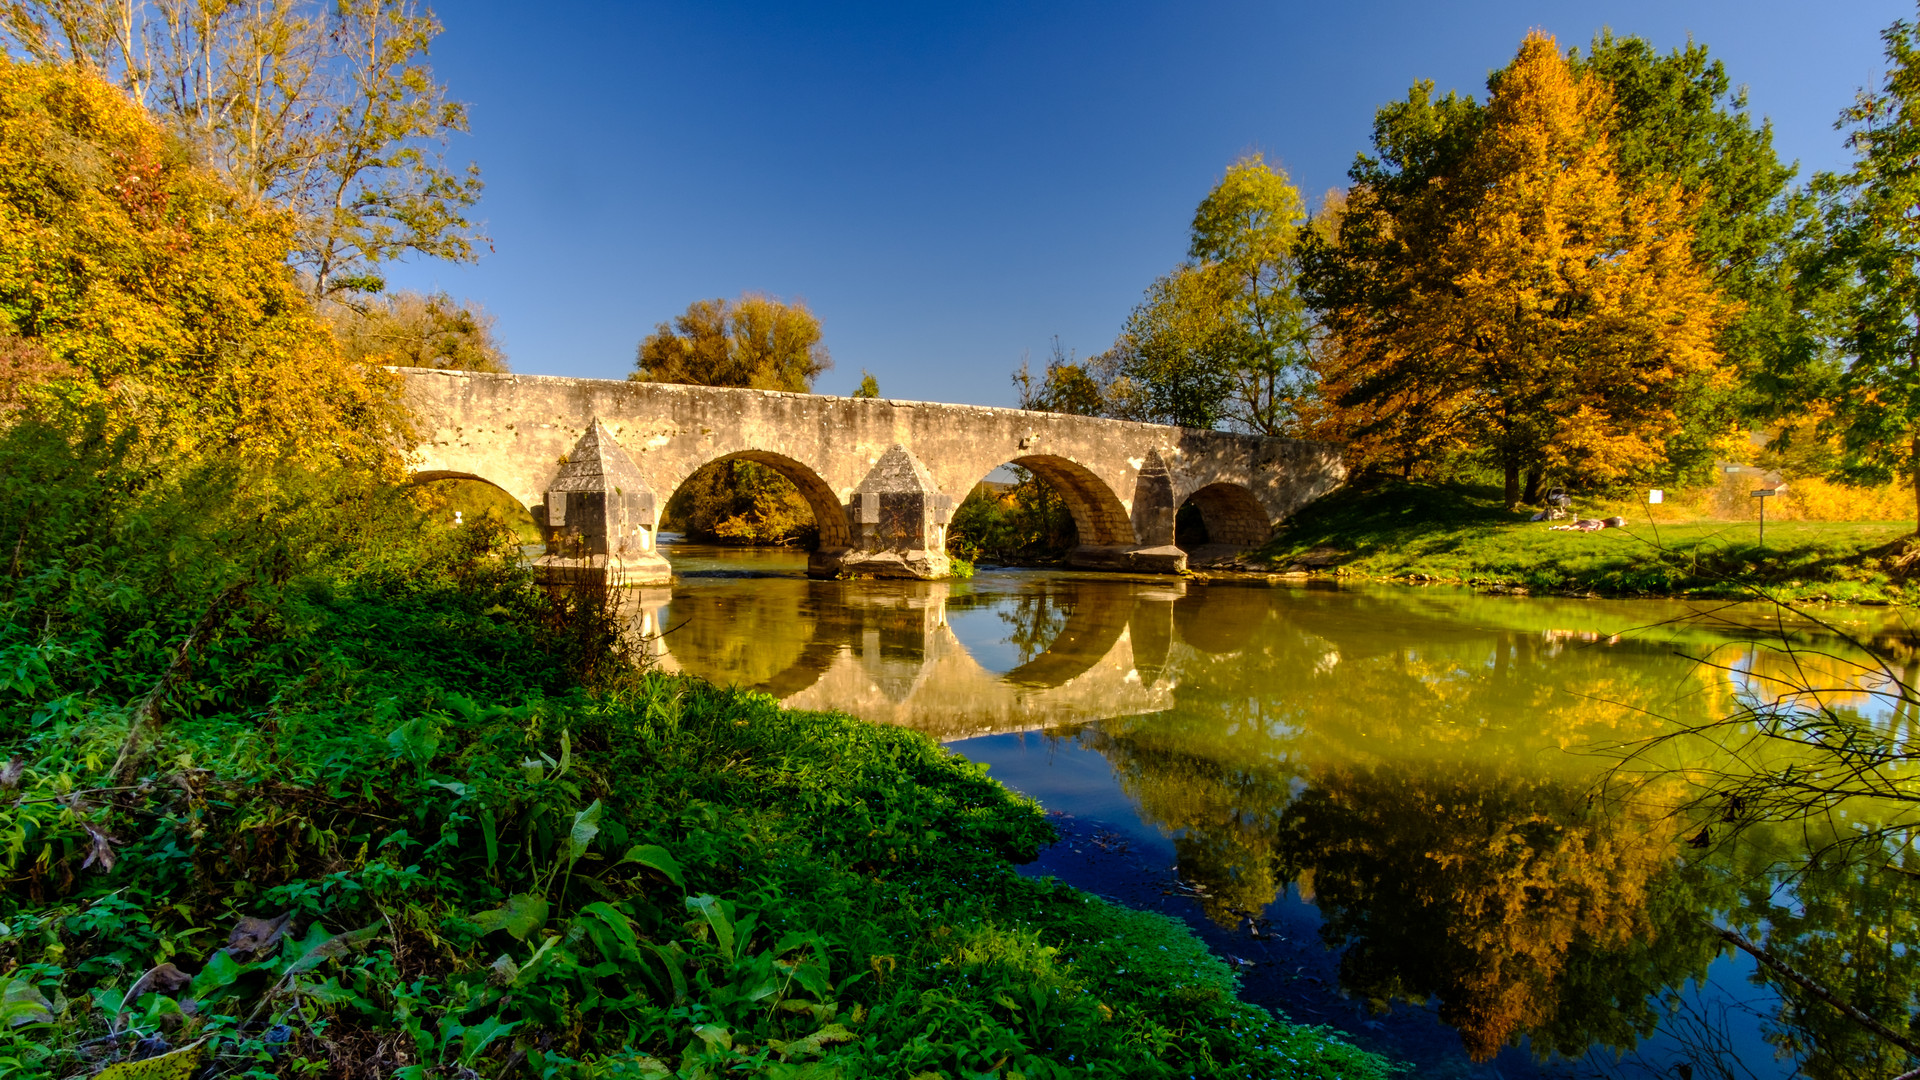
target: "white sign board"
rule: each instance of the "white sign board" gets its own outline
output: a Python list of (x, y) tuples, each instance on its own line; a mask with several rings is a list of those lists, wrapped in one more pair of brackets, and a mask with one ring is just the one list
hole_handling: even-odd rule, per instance
[(1647, 501), (1651, 504), (1661, 504), (1664, 500), (1664, 491), (1661, 489), (1650, 489)]

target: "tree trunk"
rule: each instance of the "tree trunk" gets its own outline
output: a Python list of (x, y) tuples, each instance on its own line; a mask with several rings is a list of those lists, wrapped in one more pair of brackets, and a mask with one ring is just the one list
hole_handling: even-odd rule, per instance
[(1508, 455), (1504, 461), (1504, 470), (1505, 474), (1504, 493), (1505, 508), (1509, 511), (1514, 510), (1519, 502), (1521, 492), (1520, 483), (1520, 466), (1516, 456)]
[(1542, 468), (1537, 465), (1528, 469), (1526, 473), (1525, 488), (1522, 501), (1530, 505), (1538, 505), (1541, 497), (1540, 489), (1544, 478)]

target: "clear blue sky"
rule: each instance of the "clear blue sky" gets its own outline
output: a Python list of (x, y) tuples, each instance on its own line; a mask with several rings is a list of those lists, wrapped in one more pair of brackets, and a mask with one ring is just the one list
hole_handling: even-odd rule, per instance
[(495, 249), (474, 266), (410, 265), (391, 275), (395, 286), (444, 289), (490, 308), (517, 372), (623, 378), (640, 337), (696, 299), (758, 291), (805, 300), (820, 317), (835, 364), (816, 388), (846, 394), (869, 369), (888, 397), (1011, 405), (1010, 372), (1028, 352), (1038, 366), (1054, 334), (1083, 356), (1104, 349), (1147, 284), (1183, 257), (1191, 210), (1232, 159), (1256, 149), (1286, 167), (1310, 200), (1336, 184), (1368, 139), (1373, 111), (1421, 77), (1483, 98), (1485, 72), (1505, 64), (1531, 27), (1583, 45), (1603, 25), (1671, 49), (1692, 34), (1721, 58), (1802, 172), (1840, 167), (1847, 157), (1832, 120), (1860, 86), (1877, 84), (1884, 69), (1878, 31), (1915, 8), (1894, 0), (1367, 3), (627, 4), (443, 2), (435, 71), (471, 109), (473, 131), (451, 153), (480, 163), (488, 187), (480, 211)]

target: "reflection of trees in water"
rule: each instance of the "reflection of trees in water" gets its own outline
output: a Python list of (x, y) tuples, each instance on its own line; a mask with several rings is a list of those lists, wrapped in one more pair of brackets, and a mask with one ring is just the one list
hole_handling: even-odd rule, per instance
[(1073, 594), (1039, 590), (1028, 590), (1015, 595), (1009, 603), (1000, 604), (997, 617), (1010, 628), (1005, 641), (1017, 649), (1021, 664), (1027, 663), (1047, 650), (1066, 625), (1074, 610)]
[(1205, 887), (1200, 899), (1207, 917), (1228, 927), (1265, 909), (1285, 887), (1276, 850), (1279, 820), (1289, 800), (1291, 776), (1278, 769), (1234, 767), (1209, 757), (1196, 756), (1147, 734), (1114, 736), (1103, 727), (1090, 728), (1081, 735), (1082, 744), (1103, 754), (1112, 764), (1124, 790), (1156, 825), (1174, 834), (1179, 873), (1186, 880)]
[(1629, 813), (1597, 807), (1584, 783), (1451, 768), (1442, 776), (1403, 766), (1308, 768), (1300, 775), (1279, 760), (1243, 766), (1182, 752), (1148, 733), (1116, 735), (1094, 731), (1082, 739), (1113, 761), (1123, 786), (1151, 821), (1174, 833), (1181, 877), (1205, 887), (1200, 900), (1207, 915), (1224, 926), (1261, 911), (1292, 881), (1321, 909), (1326, 944), (1342, 950), (1342, 987), (1374, 1003), (1438, 1000), (1440, 1018), (1458, 1030), (1470, 1054), (1480, 1061), (1525, 1034), (1540, 1048), (1576, 1056), (1595, 1044), (1625, 1050), (1656, 1026), (1660, 993), (1702, 975), (1718, 944), (1692, 922), (1688, 889), (1675, 863), (1673, 829), (1648, 810)]
[[(1878, 852), (1847, 851), (1845, 858), (1821, 858), (1792, 874), (1777, 870), (1778, 846), (1742, 842), (1716, 854), (1713, 862), (1731, 902), (1726, 921), (1788, 966), (1895, 1031), (1917, 1035), (1916, 1009), (1920, 1009), (1920, 957), (1913, 946), (1920, 941), (1920, 864), (1907, 837), (1888, 837)], [(1876, 1036), (1800, 986), (1762, 969), (1768, 983), (1782, 995), (1767, 1038), (1779, 1051), (1799, 1059), (1803, 1073), (1815, 1080), (1861, 1080), (1896, 1076), (1920, 1063), (1905, 1051)]]
[(674, 595), (669, 605), (668, 624), (674, 627), (670, 647), (692, 673), (719, 683), (763, 688), (794, 666), (815, 635), (816, 607), (808, 602), (808, 583), (775, 579), (755, 580), (752, 593), (723, 590), (683, 590)]
[(1322, 771), (1281, 816), (1279, 850), (1282, 864), (1320, 906), (1326, 943), (1343, 947), (1342, 982), (1349, 992), (1377, 1001), (1438, 999), (1440, 1017), (1458, 1030), (1471, 1056), (1482, 1061), (1523, 1034), (1560, 1052), (1577, 1055), (1593, 1043), (1624, 1049), (1652, 1030), (1658, 1018), (1648, 997), (1703, 973), (1713, 952), (1704, 932), (1659, 916), (1679, 914), (1653, 897), (1675, 886), (1672, 829), (1648, 813), (1596, 810), (1585, 786), (1498, 773), (1418, 775), (1399, 768)]
[[(1349, 597), (1318, 608), (1295, 597), (1282, 616), (1263, 620), (1230, 644), (1226, 629), (1248, 621), (1216, 617), (1209, 603), (1178, 602), (1181, 678), (1174, 711), (1104, 722), (1086, 741), (1106, 756), (1145, 818), (1174, 834), (1182, 875), (1207, 887), (1206, 913), (1226, 925), (1267, 905), (1293, 880), (1321, 907), (1328, 944), (1342, 949), (1343, 988), (1378, 1003), (1433, 1000), (1477, 1059), (1527, 1035), (1538, 1050), (1578, 1055), (1594, 1045), (1626, 1050), (1662, 1022), (1670, 999), (1725, 949), (1704, 920), (1718, 916), (1778, 927), (1770, 946), (1857, 994), (1902, 1029), (1914, 1001), (1911, 965), (1894, 942), (1916, 940), (1911, 917), (1869, 889), (1810, 894), (1800, 924), (1765, 906), (1769, 893), (1759, 872), (1715, 872), (1702, 854), (1680, 859), (1679, 825), (1662, 815), (1682, 798), (1665, 784), (1630, 801), (1593, 799), (1607, 762), (1563, 749), (1643, 737), (1677, 710), (1707, 711), (1726, 699), (1723, 682), (1664, 643), (1625, 641), (1547, 626), (1476, 630), (1457, 621), (1409, 633), (1368, 621)], [(1787, 988), (1774, 1041), (1822, 1077), (1892, 1076), (1901, 1064), (1827, 1006)]]

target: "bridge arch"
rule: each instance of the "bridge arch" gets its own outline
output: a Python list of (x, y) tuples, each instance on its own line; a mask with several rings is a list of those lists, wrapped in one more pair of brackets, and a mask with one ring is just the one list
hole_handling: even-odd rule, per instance
[(839, 496), (813, 468), (794, 458), (776, 452), (757, 449), (743, 449), (720, 453), (674, 479), (664, 492), (663, 508), (692, 476), (707, 467), (731, 461), (748, 461), (768, 467), (795, 485), (808, 505), (815, 519), (820, 550), (846, 549), (852, 542), (849, 524)]
[[(1054, 455), (1025, 455), (1009, 459), (1002, 464), (1017, 466), (1029, 470), (1060, 494), (1074, 523), (1080, 545), (1104, 547), (1129, 545), (1134, 542), (1134, 533), (1128, 511), (1108, 484), (1089, 468), (1068, 458)], [(968, 490), (986, 478), (982, 476)]]
[(1189, 494), (1182, 505), (1191, 504), (1197, 511), (1205, 527), (1207, 543), (1245, 548), (1261, 546), (1271, 537), (1272, 520), (1267, 511), (1251, 490), (1240, 484), (1228, 482), (1215, 482), (1200, 487)]
[(533, 510), (521, 497), (504, 484), (486, 476), (475, 473), (443, 469), (429, 469), (410, 472), (405, 479), (407, 484), (418, 487), (450, 481), (478, 483), (503, 497), (503, 501), (515, 509), (509, 523), (524, 536), (537, 535), (539, 523)]

